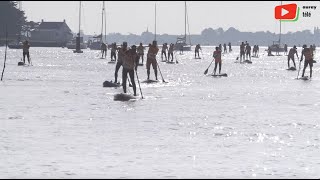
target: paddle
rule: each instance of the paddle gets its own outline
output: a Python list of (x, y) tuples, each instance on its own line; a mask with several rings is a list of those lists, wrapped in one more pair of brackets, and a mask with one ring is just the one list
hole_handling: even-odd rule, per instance
[(156, 60), (157, 65), (159, 69), (160, 74), (162, 78), (162, 81), (165, 83), (167, 83), (164, 79), (161, 72), (159, 64), (158, 64)]
[[(301, 62), (300, 60), (299, 67), (297, 78), (298, 79), (299, 74), (301, 66), (301, 64), (302, 60)], [(298, 57), (298, 59), (299, 59), (299, 58)]]
[(7, 23), (6, 25), (6, 42), (5, 55), (4, 64), (2, 73), (1, 78), (1, 82), (3, 79), (4, 72), (6, 65), (6, 60), (7, 54), (8, 40)]
[(210, 67), (214, 60), (214, 58), (208, 67), (205, 71), (204, 74), (206, 75), (208, 72), (209, 67)]
[(137, 78), (137, 79), (139, 86), (140, 91), (142, 99), (143, 99), (143, 95), (141, 89), (140, 82), (138, 76), (137, 71), (135, 70)]

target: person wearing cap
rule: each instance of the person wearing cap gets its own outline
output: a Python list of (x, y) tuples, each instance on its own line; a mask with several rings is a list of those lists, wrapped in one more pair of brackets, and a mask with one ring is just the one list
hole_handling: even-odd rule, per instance
[(123, 42), (122, 46), (118, 51), (118, 59), (115, 70), (115, 82), (113, 83), (117, 83), (118, 72), (120, 68), (122, 65), (125, 53), (127, 50), (127, 42)]
[(150, 73), (150, 66), (152, 63), (152, 66), (154, 70), (156, 81), (157, 79), (157, 65), (156, 56), (159, 50), (159, 48), (157, 46), (157, 41), (153, 41), (152, 45), (149, 46), (149, 49), (147, 55), (147, 64), (146, 62), (147, 74), (148, 78), (147, 78), (149, 81)]
[(139, 57), (137, 53), (136, 52), (136, 47), (134, 44), (129, 50), (125, 51), (123, 58), (123, 62), (122, 67), (123, 65), (122, 74), (122, 84), (124, 93), (128, 92), (127, 91), (126, 88), (127, 76), (129, 72), (129, 74), (130, 78), (134, 93), (134, 96), (136, 96), (136, 86), (134, 78), (134, 70), (137, 70), (136, 60), (138, 59), (139, 61)]
[(28, 41), (26, 40), (23, 44), (23, 48), (22, 46), (23, 50), (23, 61), (25, 65), (25, 56), (27, 56), (29, 65), (30, 63), (30, 58), (29, 51), (30, 45)]
[(144, 54), (145, 46), (144, 48), (141, 42), (137, 49), (139, 57), (138, 61), (138, 63), (141, 57), (142, 59), (142, 63), (143, 65), (144, 58)]
[(295, 45), (294, 44), (293, 49), (292, 47), (289, 51), (288, 58), (288, 68), (290, 68), (290, 60), (292, 60), (295, 68), (296, 68), (295, 59), (294, 61), (294, 56), (296, 53), (297, 59), (299, 59), (298, 54), (296, 49), (297, 49)]
[(304, 68), (303, 67), (302, 77), (304, 77), (305, 70), (308, 65), (309, 65), (310, 69), (310, 78), (312, 77), (312, 73), (313, 61), (313, 51), (309, 48), (307, 48), (307, 45), (303, 45), (303, 49), (301, 54), (301, 58), (300, 62), (302, 62), (303, 58), (303, 56), (305, 57)]
[(166, 59), (167, 62), (167, 58), (166, 53), (168, 52), (166, 52), (168, 48), (167, 43), (164, 43), (162, 47), (161, 56), (162, 61), (163, 59), (163, 53)]

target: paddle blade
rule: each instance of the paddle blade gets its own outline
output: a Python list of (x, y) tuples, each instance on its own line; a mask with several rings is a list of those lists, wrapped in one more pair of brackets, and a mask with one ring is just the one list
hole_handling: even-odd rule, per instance
[(238, 57), (235, 59), (238, 60), (240, 58)]
[(204, 73), (206, 75), (208, 73), (208, 69), (206, 69)]

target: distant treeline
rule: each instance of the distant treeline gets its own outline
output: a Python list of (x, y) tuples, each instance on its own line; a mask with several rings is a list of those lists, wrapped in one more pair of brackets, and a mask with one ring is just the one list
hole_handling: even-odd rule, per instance
[[(273, 41), (279, 41), (279, 34), (272, 33), (268, 31), (250, 32), (241, 32), (231, 26), (228, 30), (208, 28), (204, 29), (199, 35), (190, 35), (191, 44), (193, 45), (197, 44), (206, 45), (218, 45), (230, 42), (234, 45), (239, 45), (243, 41), (248, 41), (252, 45), (266, 46), (271, 45)], [(21, 35), (21, 32), (28, 32), (39, 24), (32, 21), (28, 22), (27, 23), (24, 11), (18, 9), (16, 1), (0, 1), (0, 45), (4, 44), (6, 26), (7, 26), (8, 32), (9, 40), (18, 40)], [(320, 46), (320, 33), (318, 27), (313, 33), (309, 30), (285, 33), (281, 37), (281, 42), (288, 44), (288, 46), (307, 44), (316, 44), (316, 46)], [(133, 34), (123, 35), (119, 33), (109, 33), (106, 38), (109, 44), (113, 42), (119, 44), (126, 40), (130, 44), (138, 44), (141, 42), (144, 44), (150, 44), (154, 39), (154, 34), (150, 32), (144, 32), (140, 35)], [(156, 39), (157, 37), (158, 44), (169, 43), (175, 43), (177, 39), (178, 35), (161, 34), (163, 35), (157, 34)], [(85, 35), (83, 40), (87, 41), (90, 35)], [(189, 35), (186, 40), (189, 42)]]
[[(266, 32), (262, 31), (258, 32), (242, 32), (232, 27), (225, 31), (221, 28), (215, 29), (209, 28), (205, 29), (198, 35), (190, 35), (191, 43), (193, 45), (199, 44), (204, 45), (217, 45), (226, 43), (230, 42), (234, 45), (240, 45), (243, 40), (243, 42), (248, 41), (251, 45), (255, 45), (265, 46), (272, 45), (273, 41), (279, 41), (279, 34), (272, 33), (268, 31)], [(305, 30), (303, 31), (291, 32), (281, 35), (281, 43), (286, 44), (289, 46), (307, 44), (316, 44), (318, 47), (320, 44), (320, 34), (318, 31), (313, 33), (309, 30)], [(141, 42), (144, 44), (150, 44), (154, 39), (154, 34), (150, 32), (144, 32), (140, 35), (132, 34), (127, 35), (123, 35), (119, 33), (112, 33), (108, 34), (106, 38), (108, 43), (115, 42), (119, 44), (126, 40), (130, 44), (138, 44)], [(158, 35), (158, 33), (156, 37), (158, 44), (169, 43), (175, 43), (177, 39), (178, 35), (170, 35), (166, 34)], [(86, 40), (91, 36), (87, 35), (83, 38)], [(187, 40), (189, 43), (189, 36), (187, 36)]]

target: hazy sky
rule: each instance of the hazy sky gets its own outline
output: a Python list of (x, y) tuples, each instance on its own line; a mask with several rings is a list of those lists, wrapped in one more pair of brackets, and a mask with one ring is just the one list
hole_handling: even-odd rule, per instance
[[(212, 27), (214, 29), (221, 27), (225, 30), (233, 26), (241, 31), (264, 31), (279, 32), (279, 21), (274, 19), (274, 6), (280, 5), (281, 1), (239, 1), (187, 1), (187, 5), (189, 21), (190, 34), (200, 34), (204, 28)], [(118, 32), (124, 34), (139, 34), (149, 28), (149, 31), (154, 32), (155, 17), (154, 12), (155, 2), (157, 5), (157, 34), (184, 34), (184, 1), (106, 1), (107, 21), (107, 33)], [(78, 30), (79, 1), (22, 1), (22, 8), (25, 12), (28, 20), (37, 21), (45, 20), (46, 21), (63, 21), (64, 18), (72, 31), (77, 32)], [(320, 26), (320, 1), (284, 1), (283, 4), (296, 3), (300, 8), (300, 14), (298, 22), (284, 22), (282, 26), (282, 32), (295, 31), (299, 31), (307, 29), (313, 30), (313, 26)], [(82, 16), (81, 29), (83, 29), (85, 34), (101, 33), (101, 21), (102, 1), (82, 1)], [(302, 12), (307, 11), (301, 8), (306, 5), (313, 5), (317, 6), (317, 10), (308, 10), (312, 15), (310, 18), (302, 17)]]

